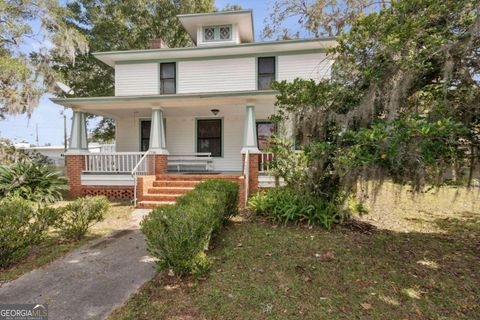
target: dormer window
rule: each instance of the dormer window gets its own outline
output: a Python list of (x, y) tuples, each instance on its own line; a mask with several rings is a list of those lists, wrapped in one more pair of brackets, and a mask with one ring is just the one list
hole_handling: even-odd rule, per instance
[(223, 41), (230, 41), (232, 38), (232, 26), (230, 25), (225, 25), (223, 26), (212, 26), (204, 27), (203, 30), (203, 34), (204, 42)]

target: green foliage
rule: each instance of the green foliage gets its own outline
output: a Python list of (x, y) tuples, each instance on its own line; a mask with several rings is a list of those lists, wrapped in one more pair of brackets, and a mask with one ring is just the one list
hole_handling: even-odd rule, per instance
[(410, 184), (417, 193), (428, 185), (443, 185), (447, 171), (455, 169), (468, 181), (472, 181), (473, 173), (480, 164), (480, 64), (480, 22), (478, 2), (470, 0), (450, 1), (422, 0), (403, 0), (392, 2), (391, 7), (357, 18), (350, 30), (337, 38), (338, 45), (328, 51), (335, 60), (332, 69), (332, 77), (319, 82), (298, 79), (290, 83), (284, 81), (272, 85), (279, 92), (277, 99), (278, 111), (273, 119), (279, 121), (294, 118), (303, 149), (308, 160), (308, 173), (305, 191), (333, 199), (343, 192), (354, 193), (359, 181), (372, 180), (380, 183), (385, 179), (392, 179), (403, 184)]
[(87, 197), (79, 198), (65, 206), (57, 209), (58, 211), (58, 218), (55, 225), (59, 232), (65, 239), (78, 241), (84, 236), (92, 225), (103, 220), (105, 215), (109, 209), (110, 203), (105, 196), (97, 196), (93, 197)]
[(56, 214), (54, 209), (44, 206), (38, 206), (31, 202), (18, 197), (9, 197), (0, 201), (0, 268), (5, 268), (27, 255), (31, 246), (37, 244), (45, 235), (49, 227), (55, 220)]
[(302, 188), (307, 179), (308, 157), (306, 157), (305, 153), (301, 151), (295, 152), (293, 142), (286, 138), (273, 136), (269, 146), (266, 151), (275, 154), (271, 161), (269, 161), (270, 173), (277, 177), (281, 177), (290, 188)]
[(264, 192), (260, 192), (250, 198), (248, 202), (248, 208), (258, 214), (273, 218), (274, 221), (286, 223), (290, 222), (301, 223), (305, 223), (309, 225), (317, 225), (325, 228), (330, 229), (334, 223), (339, 223), (341, 219), (337, 209), (337, 204), (333, 201), (326, 200), (320, 197), (301, 193), (291, 188), (283, 187), (268, 190)]
[(239, 192), (239, 185), (230, 181), (226, 180), (215, 179), (211, 179), (203, 182), (197, 185), (195, 189), (195, 193), (201, 195), (205, 192), (213, 191), (224, 195), (226, 199), (222, 199), (223, 203), (222, 205), (223, 210), (221, 213), (224, 219), (229, 219), (229, 218), (238, 214)]
[(209, 181), (198, 184), (194, 190), (179, 198), (176, 205), (159, 207), (151, 212), (141, 223), (142, 232), (146, 235), (148, 250), (151, 254), (159, 259), (157, 265), (160, 270), (171, 269), (180, 274), (188, 274), (199, 275), (207, 271), (210, 264), (204, 252), (208, 247), (212, 235), (218, 232), (226, 219), (237, 211), (238, 201), (238, 184), (229, 181), (209, 180)]
[(18, 196), (25, 199), (38, 202), (44, 202), (51, 203), (62, 198), (62, 191), (67, 189), (66, 183), (66, 179), (60, 176), (59, 172), (56, 172), (55, 169), (44, 163), (34, 161), (26, 159), (23, 159), (11, 165), (4, 165), (0, 166), (0, 194), (3, 196)]
[[(55, 88), (55, 81), (59, 80), (59, 75), (52, 67), (51, 58), (56, 55), (65, 61), (73, 63), (75, 59), (75, 54), (82, 55), (88, 51), (88, 46), (85, 37), (78, 31), (69, 27), (64, 18), (70, 14), (57, 0), (18, 1), (13, 0), (1, 0), (0, 5), (0, 115), (22, 113), (26, 112), (30, 114), (37, 105), (41, 96), (47, 92), (52, 92)], [(36, 44), (31, 46), (24, 46), (27, 39)], [(29, 47), (37, 48), (30, 51)]]

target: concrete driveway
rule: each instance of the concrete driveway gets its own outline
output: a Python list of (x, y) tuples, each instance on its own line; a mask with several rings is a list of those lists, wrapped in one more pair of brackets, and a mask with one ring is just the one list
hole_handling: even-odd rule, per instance
[[(147, 253), (144, 238), (137, 226), (131, 229), (118, 231), (89, 243), (69, 253), (62, 258), (44, 267), (28, 273), (13, 281), (7, 283), (0, 287), (0, 303), (29, 303), (48, 304), (49, 320), (64, 319), (104, 319), (110, 314), (112, 310), (120, 306), (144, 283), (152, 278), (155, 274), (154, 261)], [(145, 211), (135, 210), (133, 219), (138, 222)]]

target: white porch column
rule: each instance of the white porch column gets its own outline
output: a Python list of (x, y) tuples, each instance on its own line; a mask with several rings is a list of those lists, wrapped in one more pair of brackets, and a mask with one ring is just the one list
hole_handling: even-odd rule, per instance
[(151, 125), (150, 140), (149, 150), (153, 151), (157, 154), (161, 154), (168, 155), (168, 151), (166, 148), (165, 129), (163, 119), (163, 112), (160, 108), (152, 109)]
[(73, 115), (71, 131), (69, 151), (68, 149), (67, 154), (77, 153), (88, 153), (88, 145), (86, 123), (86, 113), (79, 111), (73, 111)]
[(257, 143), (256, 121), (255, 110), (255, 105), (247, 105), (246, 110), (244, 124), (244, 131), (243, 146), (241, 152), (244, 155), (248, 150), (250, 154), (254, 153), (260, 153)]

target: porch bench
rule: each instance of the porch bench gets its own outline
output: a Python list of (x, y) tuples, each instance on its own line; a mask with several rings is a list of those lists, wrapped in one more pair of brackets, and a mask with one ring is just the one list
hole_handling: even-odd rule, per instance
[(178, 173), (180, 172), (182, 167), (200, 167), (207, 171), (210, 169), (210, 166), (213, 161), (212, 156), (211, 158), (211, 153), (183, 153), (181, 154), (170, 154), (168, 158), (168, 167), (172, 166), (176, 167)]

